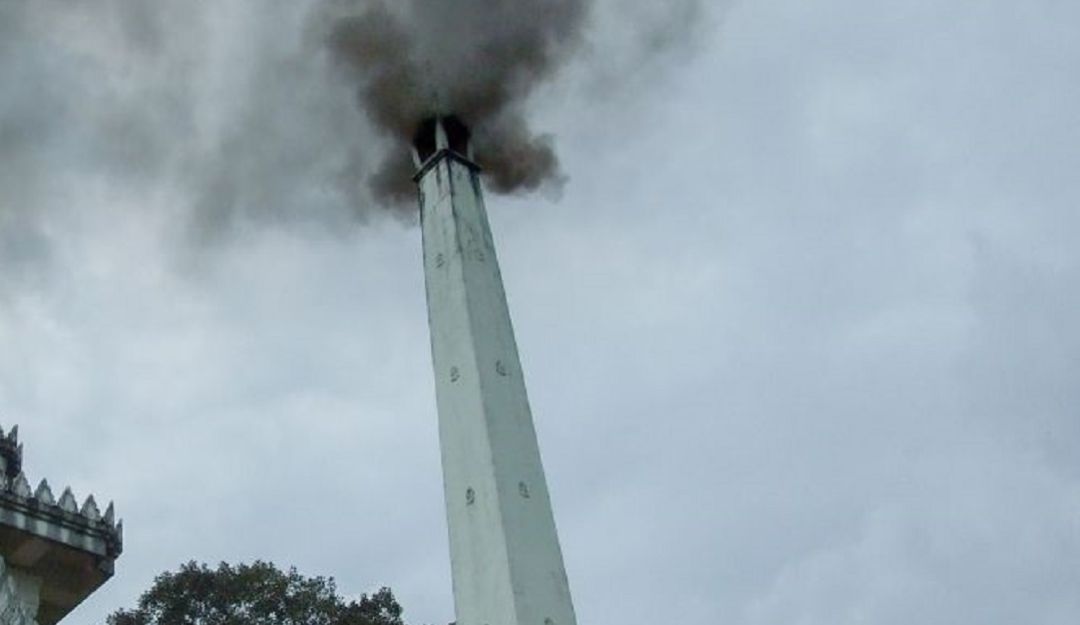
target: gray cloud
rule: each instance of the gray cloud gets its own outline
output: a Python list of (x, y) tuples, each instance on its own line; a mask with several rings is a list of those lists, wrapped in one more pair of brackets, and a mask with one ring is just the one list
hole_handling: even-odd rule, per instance
[(21, 213), (28, 224), (68, 218), (73, 207), (64, 190), (98, 184), (144, 195), (147, 210), (161, 210), (161, 195), (172, 195), (169, 210), (186, 222), (175, 240), (197, 244), (224, 239), (253, 224), (325, 225), (371, 215), (374, 203), (359, 187), (354, 170), (364, 167), (365, 153), (375, 141), (351, 103), (350, 89), (337, 84), (321, 54), (321, 43), (310, 41), (305, 28), (312, 3), (272, 7), (240, 1), (210, 11), (174, 1), (148, 5), (125, 0), (86, 2), (4, 3), (5, 46), (0, 56), (0, 77), (8, 87), (0, 104), (0, 146), (5, 162), (0, 211)]
[[(587, 23), (589, 3), (575, 0), (553, 5), (484, 7), (455, 5), (452, 12), (439, 3), (390, 9), (371, 3), (310, 1), (270, 7), (242, 0), (212, 10), (174, 1), (150, 5), (132, 0), (89, 0), (77, 2), (5, 2), (0, 76), (10, 88), (0, 106), (0, 148), (5, 160), (2, 210), (21, 213), (24, 227), (63, 217), (71, 202), (59, 189), (99, 184), (136, 190), (146, 196), (147, 211), (161, 204), (159, 195), (172, 194), (168, 209), (185, 221), (177, 240), (201, 246), (251, 226), (277, 225), (333, 231), (354, 218), (366, 221), (388, 209), (408, 222), (413, 219), (411, 164), (402, 138), (410, 135), (417, 119), (439, 107), (451, 108), (476, 125), (477, 143), (493, 189), (531, 188), (560, 178), (551, 135), (535, 132), (526, 117), (536, 85), (546, 82), (571, 58), (590, 29), (592, 53), (581, 57), (599, 70), (605, 46), (657, 57), (660, 49), (651, 33), (677, 27), (644, 17), (616, 42), (603, 39), (603, 31)], [(367, 117), (354, 106), (358, 87), (369, 105)], [(47, 255), (47, 234), (40, 233), (37, 256)], [(26, 257), (26, 250), (6, 247), (13, 257)]]
[[(1080, 59), (1078, 6), (1066, 3), (943, 3), (924, 0), (884, 7), (851, 0), (736, 3), (723, 20), (723, 37), (698, 38), (699, 53), (644, 76), (623, 71), (637, 57), (597, 54), (603, 48), (634, 49), (636, 37), (619, 21), (600, 16), (563, 80), (541, 85), (529, 103), (531, 124), (557, 135), (562, 169), (570, 174), (560, 203), (516, 196), (488, 202), (581, 622), (790, 623), (1072, 624), (1078, 620), (1078, 494), (1076, 297), (1080, 86), (1068, 73)], [(22, 168), (0, 187), (7, 218), (40, 234), (39, 244), (7, 230), (0, 238), (11, 256), (30, 258), (46, 243), (54, 259), (25, 274), (0, 307), (0, 422), (21, 422), (30, 474), (116, 499), (129, 533), (117, 576), (71, 618), (90, 623), (135, 598), (161, 570), (193, 557), (210, 561), (266, 558), (337, 578), (346, 593), (392, 584), (414, 624), (453, 620), (417, 232), (384, 219), (328, 236), (325, 216), (310, 230), (292, 205), (306, 192), (345, 224), (375, 204), (352, 203), (338, 184), (358, 194), (378, 162), (344, 148), (313, 169), (247, 153), (241, 133), (268, 133), (262, 146), (295, 141), (284, 110), (302, 101), (356, 123), (348, 131), (374, 137), (355, 102), (354, 86), (329, 67), (322, 38), (286, 24), (307, 25), (311, 9), (216, 3), (214, 19), (178, 3), (163, 35), (131, 43), (122, 19), (68, 29), (84, 15), (2, 20), (0, 120), (52, 110), (54, 124), (3, 157)], [(232, 230), (198, 281), (176, 275), (162, 251), (184, 227), (217, 163), (233, 162), (248, 182), (260, 171), (282, 177), (265, 196), (238, 182), (233, 201), (204, 209)], [(321, 86), (282, 97), (291, 104), (239, 124), (275, 81), (255, 68), (274, 46), (312, 61), (312, 73), (283, 71), (283, 83)], [(110, 158), (96, 119), (144, 119), (134, 126), (178, 130), (134, 132)], [(636, 83), (628, 98), (576, 99), (576, 90), (619, 74)], [(137, 157), (152, 144), (181, 145), (161, 159)], [(57, 77), (35, 85), (23, 67)]]

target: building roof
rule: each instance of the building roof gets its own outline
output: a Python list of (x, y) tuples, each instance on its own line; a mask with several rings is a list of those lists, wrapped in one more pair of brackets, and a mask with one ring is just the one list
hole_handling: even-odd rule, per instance
[(0, 455), (4, 463), (4, 470), (0, 472), (0, 554), (6, 563), (42, 579), (41, 602), (38, 615), (39, 625), (51, 625), (57, 622), (112, 576), (116, 559), (123, 550), (123, 523), (116, 521), (114, 507), (111, 502), (102, 514), (94, 497), (90, 494), (80, 506), (71, 488), (65, 488), (57, 499), (46, 479), (41, 480), (35, 489), (21, 469), (22, 447), (18, 444), (17, 427), (6, 435), (0, 427)]

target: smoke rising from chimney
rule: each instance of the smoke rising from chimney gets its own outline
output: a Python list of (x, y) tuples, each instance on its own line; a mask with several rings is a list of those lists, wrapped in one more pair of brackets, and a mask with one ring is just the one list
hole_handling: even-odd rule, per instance
[(327, 42), (335, 57), (344, 63), (358, 80), (360, 105), (377, 128), (397, 141), (398, 153), (387, 154), (380, 169), (370, 180), (378, 198), (413, 198), (410, 164), (401, 156), (422, 120), (436, 114), (455, 114), (473, 130), (476, 159), (486, 172), (489, 186), (496, 192), (530, 191), (559, 178), (558, 162), (551, 138), (534, 132), (525, 116), (524, 105), (535, 87), (553, 75), (581, 45), (591, 0), (403, 0), (390, 5), (382, 0), (357, 0), (334, 5)]
[(537, 86), (557, 77), (573, 96), (571, 113), (583, 119), (605, 120), (613, 97), (632, 114), (675, 60), (668, 52), (686, 47), (689, 32), (700, 25), (701, 0), (485, 0), (298, 0), (286, 3), (240, 0), (210, 4), (176, 0), (44, 0), (0, 3), (0, 219), (0, 291), (20, 273), (36, 284), (39, 265), (47, 264), (56, 241), (76, 223), (113, 219), (112, 210), (130, 210), (149, 215), (148, 227), (164, 226), (176, 247), (200, 253), (255, 228), (284, 228), (321, 234), (349, 232), (351, 224), (390, 215), (410, 223), (416, 219), (409, 142), (419, 120), (435, 112), (453, 112), (472, 126), (474, 147), (493, 191), (528, 191), (561, 180), (552, 138), (538, 131), (526, 111), (549, 110)]

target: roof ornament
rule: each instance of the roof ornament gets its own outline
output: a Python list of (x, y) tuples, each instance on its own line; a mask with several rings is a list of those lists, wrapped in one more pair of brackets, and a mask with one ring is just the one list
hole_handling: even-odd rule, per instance
[(18, 427), (16, 424), (6, 435), (2, 427), (0, 427), (0, 473), (10, 481), (14, 479), (22, 469), (22, 446), (18, 441)]
[(56, 502), (50, 486), (47, 480), (43, 478), (34, 493), (34, 498), (43, 504), (50, 506), (56, 505)]
[(91, 521), (96, 522), (101, 520), (101, 514), (93, 495), (89, 495), (83, 504), (80, 510), (81, 515)]
[(78, 513), (78, 503), (70, 487), (66, 487), (61, 496), (57, 505), (64, 511), (69, 513), (76, 514)]
[(18, 496), (24, 498), (30, 498), (33, 494), (28, 480), (25, 474), (20, 471), (17, 476), (12, 486), (12, 491)]

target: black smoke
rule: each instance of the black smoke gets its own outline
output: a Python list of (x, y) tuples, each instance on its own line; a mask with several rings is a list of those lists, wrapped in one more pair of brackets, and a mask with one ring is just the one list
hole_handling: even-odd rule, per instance
[(192, 3), (186, 0), (0, 0), (0, 265), (0, 291), (13, 280), (32, 284), (60, 238), (76, 232), (75, 223), (104, 223), (125, 209), (149, 215), (147, 223), (168, 230), (171, 243), (199, 252), (255, 228), (272, 227), (341, 233), (352, 223), (392, 215), (410, 223), (416, 219), (408, 144), (418, 120), (438, 112), (453, 112), (472, 126), (477, 155), (495, 192), (528, 191), (562, 180), (552, 138), (538, 131), (527, 111), (548, 110), (551, 95), (536, 92), (547, 81), (569, 97), (576, 114), (597, 119), (615, 98), (623, 111), (639, 110), (634, 101), (650, 101), (658, 74), (676, 66), (667, 50), (682, 48), (698, 19), (701, 0), (487, 0), (299, 0), (287, 3), (241, 0), (224, 3)]
[(559, 166), (551, 137), (535, 132), (525, 114), (526, 100), (537, 86), (554, 75), (581, 46), (592, 3), (587, 0), (398, 0), (391, 5), (381, 0), (356, 0), (329, 5), (327, 42), (335, 57), (351, 71), (358, 84), (359, 103), (368, 117), (382, 133), (397, 140), (378, 171), (369, 179), (378, 198), (412, 198), (408, 164), (401, 156), (422, 120), (436, 114), (454, 114), (471, 127), (477, 161), (486, 171), (489, 188), (504, 193), (533, 190), (559, 178)]

